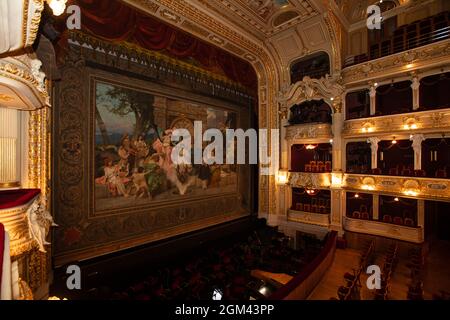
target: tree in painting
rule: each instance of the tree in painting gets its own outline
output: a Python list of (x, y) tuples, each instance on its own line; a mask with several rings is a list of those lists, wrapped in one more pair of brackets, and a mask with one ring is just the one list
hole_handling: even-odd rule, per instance
[(135, 123), (133, 135), (133, 139), (142, 136), (146, 136), (151, 128), (155, 128), (154, 121), (153, 105), (154, 101), (154, 96), (144, 92), (129, 89), (124, 87), (116, 86), (109, 86), (105, 94), (100, 95), (97, 91), (97, 101), (102, 102), (109, 102), (113, 101), (116, 103), (110, 103), (106, 104), (108, 111), (119, 116), (125, 116), (131, 114), (133, 114), (135, 118)]

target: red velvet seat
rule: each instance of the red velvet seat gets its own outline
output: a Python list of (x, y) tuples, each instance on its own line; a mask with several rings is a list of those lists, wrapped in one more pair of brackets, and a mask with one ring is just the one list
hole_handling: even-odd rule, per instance
[(371, 168), (371, 173), (374, 175), (380, 175), (382, 174), (381, 169), (377, 168), (373, 168), (372, 170)]
[(392, 217), (389, 215), (384, 215), (383, 218), (383, 222), (390, 223), (392, 223)]
[(426, 177), (426, 172), (423, 170), (415, 170), (414, 173), (415, 171), (415, 176), (418, 177)]
[(368, 212), (361, 212), (361, 219), (368, 220), (370, 219), (369, 214)]
[(447, 178), (447, 174), (446, 170), (442, 169), (440, 169), (436, 171), (435, 177), (438, 178)]
[(405, 218), (404, 221), (404, 225), (410, 227), (414, 227), (414, 221), (410, 218)]
[(398, 176), (399, 174), (399, 169), (397, 168), (393, 168), (389, 169), (389, 175), (392, 176)]
[(395, 218), (394, 216), (393, 223), (399, 225), (403, 225), (403, 218), (401, 217), (396, 216)]

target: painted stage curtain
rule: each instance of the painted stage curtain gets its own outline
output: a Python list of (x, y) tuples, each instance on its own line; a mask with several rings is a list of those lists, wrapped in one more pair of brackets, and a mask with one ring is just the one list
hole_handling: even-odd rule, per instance
[(74, 0), (69, 2), (80, 5), (82, 13), (82, 29), (86, 32), (109, 41), (116, 42), (124, 41), (138, 45), (143, 48), (155, 51), (160, 51), (172, 57), (197, 64), (209, 71), (224, 75), (230, 79), (256, 91), (257, 85), (257, 79), (256, 74), (251, 65), (245, 61), (209, 44), (143, 13), (116, 0)]

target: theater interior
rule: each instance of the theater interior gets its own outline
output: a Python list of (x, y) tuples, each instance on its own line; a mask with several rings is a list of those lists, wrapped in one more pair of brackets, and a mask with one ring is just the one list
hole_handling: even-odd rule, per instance
[[(450, 34), (450, 0), (0, 0), (0, 300), (77, 300), (164, 301), (239, 300), (450, 300)], [(206, 161), (225, 158), (219, 135), (238, 130), (260, 132), (257, 162)], [(179, 163), (173, 159), (176, 131), (198, 136), (188, 147), (205, 153), (199, 163)], [(249, 160), (252, 142), (250, 133), (244, 142), (234, 144)]]

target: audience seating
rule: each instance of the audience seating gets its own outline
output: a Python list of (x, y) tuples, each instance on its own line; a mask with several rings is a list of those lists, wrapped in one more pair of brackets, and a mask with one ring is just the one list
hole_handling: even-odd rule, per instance
[(397, 225), (403, 225), (403, 218), (398, 216), (395, 216), (393, 219), (393, 223)]

